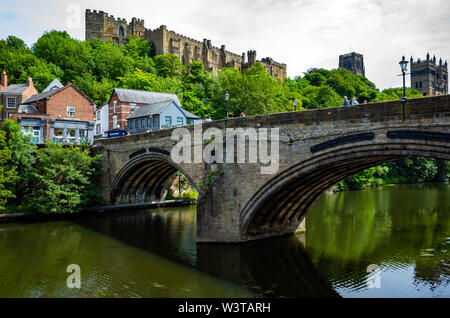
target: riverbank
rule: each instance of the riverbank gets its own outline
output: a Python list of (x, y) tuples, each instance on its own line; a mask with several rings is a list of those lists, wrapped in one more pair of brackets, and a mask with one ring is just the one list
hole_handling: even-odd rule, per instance
[(352, 189), (354, 190), (346, 189), (340, 189), (335, 186), (325, 191), (326, 196), (327, 195), (332, 195), (336, 193), (358, 191), (369, 189), (374, 189), (387, 186), (391, 186), (410, 185), (430, 185), (437, 184), (435, 185), (444, 184), (449, 184), (449, 182), (425, 182), (423, 183), (395, 183), (377, 184), (369, 185), (364, 187), (360, 189)]
[(104, 206), (96, 206), (87, 208), (78, 213), (68, 214), (47, 214), (31, 213), (23, 214), (19, 213), (5, 214), (0, 214), (0, 223), (11, 223), (34, 222), (50, 221), (72, 219), (80, 217), (96, 217), (130, 209), (152, 209), (170, 207), (180, 207), (192, 205), (198, 200), (194, 199), (182, 199), (180, 200), (174, 200), (158, 201), (145, 203)]

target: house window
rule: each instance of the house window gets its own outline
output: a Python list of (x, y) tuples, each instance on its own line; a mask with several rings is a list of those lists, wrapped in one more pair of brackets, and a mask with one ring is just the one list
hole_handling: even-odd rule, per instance
[(130, 113), (133, 113), (136, 109), (136, 104), (130, 104)]
[(99, 111), (97, 111), (97, 115), (96, 118), (97, 120), (101, 120), (101, 112)]
[(117, 101), (114, 101), (113, 104), (113, 112), (115, 115), (117, 108)]
[(181, 117), (177, 117), (177, 125), (182, 126), (183, 124), (183, 118)]
[(16, 98), (14, 97), (8, 97), (7, 100), (7, 108), (16, 108)]
[(66, 139), (67, 143), (73, 143), (75, 140), (76, 134), (76, 130), (74, 129), (67, 129), (66, 135)]
[(79, 141), (81, 142), (85, 140), (86, 140), (88, 135), (87, 130), (81, 129), (79, 131)]
[(147, 125), (150, 129), (151, 125), (152, 127), (151, 123), (151, 119), (149, 116), (147, 119)]
[(62, 128), (55, 128), (54, 133), (54, 138), (56, 143), (63, 143), (64, 139), (64, 129)]
[(158, 126), (158, 117), (153, 117), (153, 126)]
[(169, 126), (172, 125), (172, 117), (170, 116), (165, 116), (165, 124)]
[(134, 120), (129, 120), (129, 127), (130, 129), (134, 129)]
[(141, 128), (145, 128), (145, 121), (143, 117), (141, 120)]
[(100, 135), (101, 131), (101, 124), (97, 124), (96, 127), (96, 134), (99, 135)]
[(113, 129), (116, 129), (117, 127), (117, 116), (113, 116)]
[(75, 107), (73, 106), (67, 106), (67, 117), (75, 117)]

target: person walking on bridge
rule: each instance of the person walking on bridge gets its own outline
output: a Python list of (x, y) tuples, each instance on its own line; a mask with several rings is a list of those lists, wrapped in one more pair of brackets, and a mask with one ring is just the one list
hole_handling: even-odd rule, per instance
[(343, 106), (350, 106), (350, 103), (347, 97), (348, 96), (344, 96), (344, 102)]
[(358, 105), (359, 104), (356, 99), (357, 98), (353, 97), (352, 102), (351, 104), (354, 105)]

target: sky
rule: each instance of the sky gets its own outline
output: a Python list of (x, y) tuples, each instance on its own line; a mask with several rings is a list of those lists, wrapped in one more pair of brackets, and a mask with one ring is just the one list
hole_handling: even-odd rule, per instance
[(14, 35), (24, 40), (30, 47), (46, 30), (65, 30), (73, 37), (81, 40), (85, 39), (85, 9), (101, 10), (115, 16), (129, 20), (133, 17), (144, 19), (146, 28), (151, 30), (165, 24), (168, 29), (201, 41), (205, 38), (210, 39), (214, 46), (226, 45), (227, 50), (240, 54), (249, 50), (256, 50), (258, 59), (270, 56), (276, 61), (286, 63), (288, 76), (292, 78), (305, 72), (312, 67), (334, 69), (338, 67), (339, 55), (355, 51), (364, 55), (366, 76), (381, 89), (402, 86), (399, 63), (402, 56), (425, 59), (427, 52), (445, 60), (450, 59), (450, 1), (446, 0), (222, 0), (129, 0), (125, 1), (105, 0), (42, 0), (38, 1), (22, 0), (0, 0), (0, 38)]

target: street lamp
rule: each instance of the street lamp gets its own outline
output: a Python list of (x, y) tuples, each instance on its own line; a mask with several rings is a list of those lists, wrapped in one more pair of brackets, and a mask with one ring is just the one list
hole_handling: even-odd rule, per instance
[(294, 110), (297, 111), (297, 104), (298, 102), (296, 98), (295, 97), (293, 101), (294, 105)]
[(229, 97), (230, 96), (228, 92), (228, 90), (225, 95), (226, 105), (226, 119), (230, 118), (229, 117), (228, 107)]
[(410, 62), (406, 61), (405, 56), (403, 56), (401, 61), (399, 63), (401, 67), (403, 78), (403, 96), (401, 100), (402, 104), (402, 118), (404, 122), (405, 120), (405, 111), (406, 95), (406, 85), (405, 80), (407, 71), (408, 63)]

